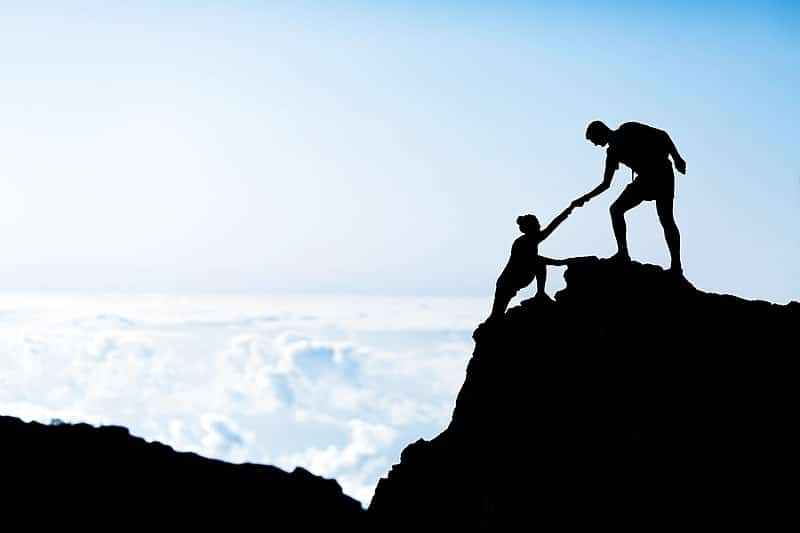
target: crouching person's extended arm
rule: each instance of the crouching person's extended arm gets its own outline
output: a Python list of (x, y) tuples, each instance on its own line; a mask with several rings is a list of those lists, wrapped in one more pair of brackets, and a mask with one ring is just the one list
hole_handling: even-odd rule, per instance
[(546, 265), (561, 266), (567, 266), (567, 259), (555, 259), (544, 256), (539, 256), (540, 260)]

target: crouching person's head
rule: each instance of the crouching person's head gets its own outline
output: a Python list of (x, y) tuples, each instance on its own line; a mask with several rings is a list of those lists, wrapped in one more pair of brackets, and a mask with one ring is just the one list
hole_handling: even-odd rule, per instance
[(532, 214), (525, 214), (517, 218), (517, 223), (521, 232), (527, 234), (534, 235), (539, 233), (540, 229), (540, 225), (538, 220), (536, 216)]

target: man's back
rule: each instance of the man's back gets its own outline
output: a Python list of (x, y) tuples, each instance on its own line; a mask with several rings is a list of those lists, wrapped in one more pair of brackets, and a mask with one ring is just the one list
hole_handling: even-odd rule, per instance
[(639, 173), (668, 164), (668, 158), (670, 147), (669, 136), (662, 130), (636, 122), (627, 122), (611, 133), (607, 153), (609, 164), (622, 163)]

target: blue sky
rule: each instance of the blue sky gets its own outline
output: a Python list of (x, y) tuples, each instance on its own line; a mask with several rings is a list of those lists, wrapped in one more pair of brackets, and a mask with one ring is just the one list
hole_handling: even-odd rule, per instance
[[(689, 175), (679, 179), (676, 214), (682, 233), (687, 275), (700, 287), (783, 301), (798, 297), (800, 170), (795, 141), (798, 113), (798, 9), (790, 3), (652, 3), (408, 2), (113, 2), (6, 4), (0, 24), (0, 45), (8, 52), (0, 77), (0, 165), (5, 189), (0, 197), (0, 241), (6, 247), (0, 277), (6, 289), (173, 290), (489, 295), (516, 232), (515, 215), (531, 211), (546, 220), (599, 181), (603, 153), (583, 140), (584, 125), (597, 117), (613, 125), (635, 119), (669, 130), (688, 162)], [(606, 209), (627, 179), (623, 171), (612, 190), (578, 212), (542, 248), (551, 255), (611, 254), (614, 246)], [(629, 215), (633, 256), (666, 265), (666, 253), (651, 205)]]

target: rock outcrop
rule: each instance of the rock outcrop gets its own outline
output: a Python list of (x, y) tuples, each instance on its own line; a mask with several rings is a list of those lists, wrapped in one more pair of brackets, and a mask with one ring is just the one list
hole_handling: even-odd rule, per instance
[(757, 526), (760, 530), (794, 518), (794, 487), (797, 477), (797, 360), (800, 331), (800, 303), (780, 305), (703, 292), (656, 266), (582, 258), (572, 260), (565, 274), (567, 285), (552, 301), (532, 300), (509, 310), (504, 318), (476, 329), (476, 345), (449, 427), (430, 442), (421, 440), (406, 447), (399, 462), (380, 483), (368, 511), (377, 528), (399, 530), (562, 530), (607, 528), (646, 531), (665, 527), (685, 529)]
[(134, 528), (153, 530), (177, 527), (182, 531), (192, 527), (256, 528), (263, 531), (362, 530), (365, 513), (359, 503), (343, 494), (337, 482), (315, 476), (300, 468), (288, 473), (272, 466), (249, 464), (232, 464), (205, 458), (192, 453), (180, 453), (165, 445), (131, 436), (126, 428), (113, 426), (95, 427), (87, 425), (26, 423), (12, 417), (0, 417), (0, 506), (7, 531), (56, 527), (66, 530), (112, 530)]

